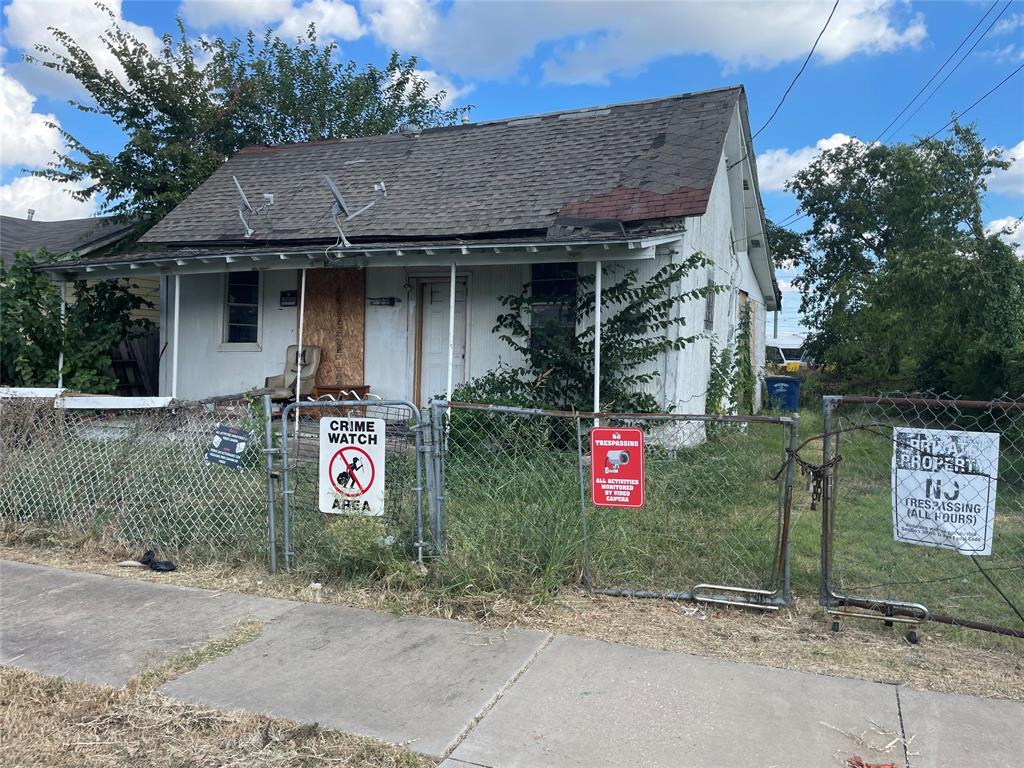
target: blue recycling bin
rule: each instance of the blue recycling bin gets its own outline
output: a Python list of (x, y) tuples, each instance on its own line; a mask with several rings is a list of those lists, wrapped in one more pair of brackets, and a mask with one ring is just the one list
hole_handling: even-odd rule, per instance
[(765, 380), (769, 406), (788, 412), (797, 411), (799, 407), (801, 382), (799, 378), (788, 376), (767, 376)]

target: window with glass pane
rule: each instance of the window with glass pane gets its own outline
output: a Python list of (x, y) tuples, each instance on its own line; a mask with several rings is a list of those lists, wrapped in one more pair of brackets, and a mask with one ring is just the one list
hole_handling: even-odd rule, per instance
[(260, 288), (260, 272), (237, 272), (227, 274), (226, 304), (225, 343), (258, 343), (258, 334)]
[(577, 263), (536, 264), (532, 265), (531, 285), (533, 298), (537, 299), (532, 308), (532, 320), (531, 345), (533, 349), (541, 349), (573, 339), (575, 335), (575, 320), (572, 309), (572, 302), (576, 295), (578, 276)]

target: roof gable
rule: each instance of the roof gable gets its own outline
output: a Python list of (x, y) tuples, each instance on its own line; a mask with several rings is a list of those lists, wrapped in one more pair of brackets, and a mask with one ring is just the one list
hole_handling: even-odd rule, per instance
[(547, 232), (561, 217), (610, 219), (629, 224), (704, 214), (722, 147), (742, 88), (735, 87), (648, 101), (523, 118), (425, 130), (417, 136), (391, 135), (314, 143), (242, 149), (142, 238), (143, 243), (221, 243), (243, 240), (234, 175), (255, 205), (265, 192), (275, 195), (272, 208), (247, 219), (255, 232), (249, 241), (275, 243), (333, 241), (337, 233), (329, 211), (333, 200), (322, 176), (331, 175), (353, 211), (375, 198), (374, 183), (385, 181), (388, 197), (343, 227), (351, 242), (493, 236), (502, 233)]

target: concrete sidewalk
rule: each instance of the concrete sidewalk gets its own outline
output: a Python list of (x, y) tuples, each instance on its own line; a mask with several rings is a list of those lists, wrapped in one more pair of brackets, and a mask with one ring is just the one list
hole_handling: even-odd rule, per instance
[[(423, 618), (401, 618), (365, 611), (152, 584), (0, 561), (0, 663), (83, 680), (119, 685), (159, 660), (226, 633), (240, 620), (252, 618), (268, 621), (260, 638), (171, 682), (162, 689), (167, 695), (202, 704), (244, 709), (306, 721), (407, 745), (412, 750), (445, 758), (442, 768), (538, 768), (545, 766), (757, 767), (814, 768), (844, 764), (849, 756), (915, 768), (1016, 765), (1024, 751), (1024, 704), (919, 692), (892, 685), (807, 674), (525, 630), (491, 631), (469, 623)], [(908, 757), (899, 739), (911, 739)]]

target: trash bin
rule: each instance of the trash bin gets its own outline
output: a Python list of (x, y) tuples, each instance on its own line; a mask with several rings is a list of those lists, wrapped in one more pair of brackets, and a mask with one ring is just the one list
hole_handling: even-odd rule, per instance
[(789, 412), (798, 410), (800, 399), (800, 386), (801, 382), (799, 378), (790, 376), (769, 376), (765, 378), (768, 403), (770, 407)]

